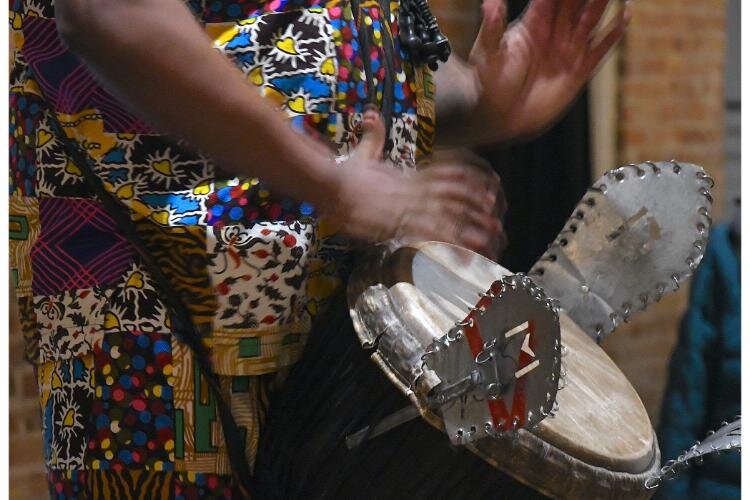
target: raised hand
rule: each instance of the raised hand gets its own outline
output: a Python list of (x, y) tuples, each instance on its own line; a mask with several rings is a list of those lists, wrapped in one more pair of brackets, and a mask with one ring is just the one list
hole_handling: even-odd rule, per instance
[(468, 61), (475, 69), (481, 88), (481, 92), (477, 109), (486, 125), (490, 123), (494, 140), (507, 140), (535, 135), (552, 125), (579, 93), (610, 50), (620, 39), (630, 18), (627, 1), (611, 21), (601, 29), (597, 29), (610, 0), (532, 0), (523, 16), (508, 28), (507, 23), (507, 8), (505, 0), (484, 0), (482, 25)]

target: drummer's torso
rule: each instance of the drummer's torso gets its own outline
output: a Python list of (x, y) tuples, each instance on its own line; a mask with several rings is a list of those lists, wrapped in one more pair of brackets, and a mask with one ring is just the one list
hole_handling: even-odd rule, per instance
[[(141, 237), (145, 238), (190, 308), (196, 321), (210, 326), (218, 371), (234, 375), (251, 375), (275, 370), (296, 358), (311, 319), (341, 283), (338, 263), (344, 260), (348, 246), (317, 218), (314, 206), (276, 196), (258, 179), (236, 179), (184, 145), (162, 136), (103, 89), (78, 58), (68, 51), (56, 34), (53, 1), (11, 1), (11, 147), (10, 180), (12, 230), (11, 239), (11, 268), (21, 306), (36, 327), (30, 334), (30, 357), (37, 362), (86, 354), (104, 331), (160, 331), (168, 326), (167, 313), (146, 270), (101, 205), (92, 199), (78, 166), (70, 162), (50, 120), (54, 115), (69, 137), (86, 148), (108, 190), (130, 209)], [(434, 120), (431, 76), (410, 64), (398, 41), (398, 3), (385, 0), (270, 0), (266, 1), (188, 0), (187, 4), (219, 50), (231, 58), (258, 92), (286, 112), (294, 127), (330, 143), (336, 155), (345, 156), (357, 144), (363, 106), (374, 102), (389, 119), (390, 131), (385, 153), (399, 169), (411, 169), (430, 148)], [(49, 340), (55, 335), (74, 336), (82, 328), (87, 331), (80, 342), (68, 343), (66, 352), (59, 352), (60, 343)]]

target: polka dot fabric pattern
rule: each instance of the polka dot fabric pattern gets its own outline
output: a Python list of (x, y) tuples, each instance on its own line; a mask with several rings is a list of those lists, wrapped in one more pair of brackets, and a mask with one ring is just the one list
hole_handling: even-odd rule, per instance
[(174, 412), (172, 387), (169, 382), (172, 368), (171, 340), (169, 335), (157, 333), (110, 333), (104, 337), (99, 349), (95, 352), (95, 398), (92, 404), (91, 416), (94, 426), (94, 432), (88, 443), (87, 461), (92, 469), (119, 470), (126, 468), (143, 468), (156, 471), (168, 471), (174, 469)]
[(35, 196), (36, 192), (36, 168), (35, 143), (50, 140), (50, 136), (38, 131), (38, 126), (41, 116), (42, 107), (39, 99), (34, 96), (28, 96), (11, 92), (10, 99), (10, 111), (11, 109), (9, 136), (10, 160), (10, 195)]
[[(129, 211), (136, 231), (169, 283), (170, 292), (182, 298), (209, 349), (212, 366), (244, 439), (247, 458), (252, 464), (275, 375), (288, 369), (302, 354), (311, 324), (345, 282), (352, 260), (349, 242), (305, 200), (291, 200), (275, 192), (262, 178), (238, 178), (183, 142), (164, 136), (110, 93), (58, 36), (53, 0), (11, 0), (9, 16), (11, 48), (9, 135), (10, 271), (21, 311), (27, 356), (36, 368), (50, 498), (133, 498), (164, 499), (239, 498), (217, 412), (217, 402), (189, 348), (173, 335), (171, 314), (155, 277), (88, 187), (81, 168), (67, 155), (66, 142), (75, 141), (87, 152), (108, 194)], [(291, 128), (329, 146), (332, 156), (346, 160), (362, 138), (362, 113), (367, 103), (380, 107), (391, 122), (384, 155), (398, 170), (412, 169), (429, 154), (434, 120), (430, 71), (410, 65), (398, 39), (398, 1), (376, 0), (184, 0), (209, 37), (213, 48), (233, 62), (256, 92), (288, 117)], [(58, 135), (54, 120), (66, 131)]]

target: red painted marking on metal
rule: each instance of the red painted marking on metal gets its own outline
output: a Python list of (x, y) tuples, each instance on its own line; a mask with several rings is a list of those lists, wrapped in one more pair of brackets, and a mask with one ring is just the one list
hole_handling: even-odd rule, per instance
[[(466, 336), (470, 349), (474, 358), (484, 349), (484, 343), (476, 317), (477, 313), (472, 311), (466, 318), (467, 323), (470, 319), (471, 324), (463, 329)], [(488, 408), (495, 428), (502, 424), (505, 430), (510, 423), (509, 413), (503, 399), (493, 400), (488, 399)], [(482, 298), (477, 304), (476, 308), (489, 307), (491, 303), (491, 299), (487, 298)]]
[[(470, 349), (474, 358), (483, 350), (483, 340), (479, 331), (478, 323), (476, 317), (477, 313), (473, 311), (467, 316), (466, 321), (470, 323), (470, 325), (465, 327), (464, 330)], [(477, 303), (476, 308), (489, 307), (491, 300), (487, 298), (483, 298)]]
[[(526, 405), (527, 397), (525, 387), (525, 376), (517, 380), (514, 388), (513, 401), (511, 412), (511, 420), (518, 419), (518, 427), (523, 426), (526, 422)], [(535, 324), (534, 320), (528, 320), (529, 348), (534, 351), (536, 345)], [(532, 363), (534, 358), (522, 350), (519, 355), (519, 364), (518, 371)]]

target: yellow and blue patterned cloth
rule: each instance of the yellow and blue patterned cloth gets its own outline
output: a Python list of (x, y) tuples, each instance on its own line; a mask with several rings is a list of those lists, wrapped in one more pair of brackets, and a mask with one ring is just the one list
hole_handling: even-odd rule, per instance
[[(52, 0), (11, 0), (10, 155), (10, 264), (26, 341), (26, 354), (36, 369), (50, 491), (53, 498), (229, 498), (236, 495), (214, 401), (188, 348), (171, 336), (169, 315), (137, 253), (87, 187), (79, 169), (65, 154), (64, 140), (76, 140), (92, 157), (108, 191), (130, 210), (138, 232), (207, 336), (215, 371), (222, 376), (223, 389), (244, 436), (248, 456), (253, 458), (266, 403), (268, 377), (298, 359), (313, 318), (342, 282), (347, 243), (327, 229), (310, 204), (277, 197), (258, 179), (236, 179), (180, 142), (163, 136), (116, 100), (58, 38)], [(344, 156), (358, 143), (363, 108), (368, 102), (389, 107), (390, 125), (386, 154), (399, 169), (413, 168), (430, 151), (434, 122), (430, 73), (412, 67), (398, 45), (398, 2), (363, 0), (354, 5), (347, 0), (188, 0), (187, 4), (220, 50), (233, 60), (258, 91), (286, 112), (295, 128), (329, 142), (337, 155)], [(57, 137), (49, 121), (55, 115), (68, 137)]]

